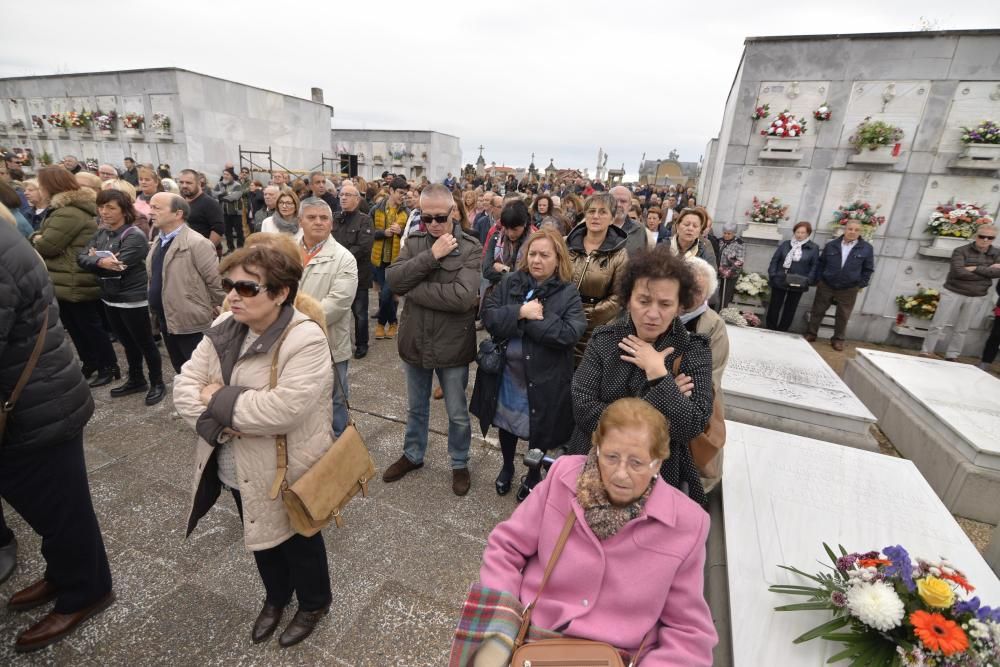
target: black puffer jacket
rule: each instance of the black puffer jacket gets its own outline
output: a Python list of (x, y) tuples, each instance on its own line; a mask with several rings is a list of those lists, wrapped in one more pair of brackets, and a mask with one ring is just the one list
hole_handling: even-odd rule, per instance
[[(80, 267), (97, 275), (102, 299), (110, 303), (131, 303), (145, 301), (147, 297), (147, 276), (145, 260), (149, 247), (145, 234), (136, 225), (124, 225), (113, 231), (103, 227), (99, 228), (85, 250), (76, 257)], [(90, 249), (110, 251), (128, 267), (122, 272), (103, 269), (98, 266), (100, 257), (89, 254)]]
[(0, 445), (0, 453), (4, 457), (62, 443), (81, 432), (94, 411), (93, 399), (60, 322), (52, 284), (45, 266), (30, 245), (12, 225), (0, 224), (0, 398), (5, 400), (13, 390), (30, 355), (43, 320), (46, 304), (49, 312), (46, 338), (42, 354), (13, 412), (8, 416), (5, 434)]

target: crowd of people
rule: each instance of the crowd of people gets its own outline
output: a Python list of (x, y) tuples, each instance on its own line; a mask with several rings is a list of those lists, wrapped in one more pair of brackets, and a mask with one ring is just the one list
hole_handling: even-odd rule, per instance
[[(556, 458), (544, 479), (542, 466), (530, 466), (518, 479), (517, 510), (492, 532), (451, 652), (453, 665), (506, 665), (515, 639), (503, 610), (524, 609), (537, 596), (560, 530), (570, 525), (562, 560), (533, 617), (541, 630), (610, 643), (631, 655), (643, 648), (651, 664), (710, 665), (717, 635), (702, 593), (708, 495), (718, 482), (718, 449), (705, 458), (692, 450), (721, 418), (721, 379), (730, 353), (721, 310), (731, 299), (745, 260), (744, 243), (728, 223), (718, 239), (692, 188), (606, 187), (583, 179), (539, 183), (451, 177), (446, 185), (385, 173), (375, 181), (319, 173), (272, 173), (267, 186), (227, 164), (215, 182), (192, 168), (173, 176), (168, 165), (100, 165), (95, 175), (84, 170), (72, 155), (25, 180), (8, 163), (0, 173), (0, 390), (7, 399), (27, 365), (29, 376), (21, 401), (10, 412), (0, 457), (0, 495), (44, 537), (45, 577), (11, 598), (11, 609), (31, 608), (56, 599), (55, 610), (17, 638), (17, 650), (34, 650), (58, 640), (115, 600), (102, 540), (82, 465), (82, 429), (93, 410), (91, 391), (123, 379), (112, 342), (120, 343), (126, 356), (125, 381), (109, 390), (112, 397), (144, 392), (151, 407), (166, 398), (161, 346), (174, 370), (172, 400), (178, 414), (197, 435), (188, 535), (225, 489), (234, 501), (267, 596), (250, 634), (255, 643), (273, 636), (293, 595), (299, 607), (278, 638), (282, 647), (306, 639), (327, 612), (333, 599), (322, 533), (297, 534), (272, 486), (277, 472), (275, 438), (283, 436), (288, 451), (287, 481), (293, 483), (347, 426), (351, 360), (367, 357), (371, 341), (393, 341), (406, 374), (407, 418), (399, 457), (382, 471), (382, 482), (395, 483), (424, 467), (431, 400), (443, 399), (448, 418), (450, 489), (458, 496), (470, 493), (471, 415), (484, 435), (494, 426), (502, 449), (502, 465), (495, 479), (495, 493), (506, 496), (515, 487), (518, 442)], [(793, 239), (779, 244), (767, 273), (773, 293), (766, 323), (772, 329), (789, 330), (802, 292), (817, 288), (806, 337), (814, 340), (827, 307), (838, 304), (833, 346), (841, 350), (850, 309), (875, 270), (873, 249), (854, 222), (821, 249), (807, 221), (795, 226)], [(988, 226), (954, 268), (955, 313), (1000, 273)], [(0, 522), (0, 581), (16, 567), (16, 537)], [(60, 421), (39, 414), (38, 406), (58, 402)], [(370, 337), (369, 290), (377, 290), (374, 332)], [(49, 488), (63, 488), (59, 506), (42, 497)], [(39, 329), (45, 334), (40, 356), (31, 354)], [(466, 399), (473, 360), (477, 363), (471, 402)]]

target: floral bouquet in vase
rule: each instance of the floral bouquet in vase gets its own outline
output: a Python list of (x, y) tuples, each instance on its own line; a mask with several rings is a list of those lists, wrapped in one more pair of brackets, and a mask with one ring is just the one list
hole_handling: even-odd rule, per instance
[(743, 273), (737, 280), (734, 288), (735, 292), (744, 296), (766, 300), (770, 294), (770, 290), (766, 276), (759, 273)]
[(167, 115), (159, 113), (154, 113), (151, 124), (152, 129), (157, 133), (166, 134), (170, 132), (171, 123), (170, 119)]
[(767, 129), (761, 131), (761, 135), (785, 138), (793, 138), (801, 136), (806, 133), (806, 121), (798, 119), (786, 109), (786, 110), (780, 113)]
[(984, 606), (978, 598), (961, 599), (975, 589), (963, 573), (947, 560), (912, 560), (906, 549), (898, 545), (864, 553), (848, 553), (842, 546), (838, 557), (828, 545), (823, 544), (832, 564), (829, 570), (812, 575), (785, 564), (780, 567), (812, 581), (813, 585), (776, 585), (769, 587), (770, 592), (807, 597), (807, 602), (777, 606), (777, 611), (828, 610), (834, 617), (793, 640), (797, 644), (819, 638), (844, 644), (845, 648), (831, 657), (829, 663), (848, 661), (851, 667), (874, 666), (972, 667), (998, 664), (1000, 657), (1000, 610)]
[(115, 128), (115, 123), (118, 117), (116, 111), (112, 110), (106, 113), (98, 110), (94, 117), (94, 119), (98, 129), (103, 132), (113, 132)]
[(821, 106), (813, 111), (813, 117), (818, 121), (828, 121), (832, 118), (832, 113), (828, 105), (824, 102)]
[(962, 143), (969, 144), (1000, 144), (1000, 125), (990, 120), (984, 120), (980, 124), (973, 128), (961, 127), (962, 134), (961, 139)]
[(130, 130), (141, 130), (144, 125), (144, 115), (137, 113), (125, 113), (122, 117), (122, 123), (124, 128)]
[(772, 224), (776, 224), (784, 220), (788, 220), (788, 206), (782, 204), (778, 197), (773, 197), (769, 200), (763, 201), (756, 196), (754, 196), (752, 201), (751, 208), (745, 212), (750, 222)]
[(63, 129), (68, 127), (68, 122), (66, 118), (61, 113), (55, 112), (48, 115), (47, 118), (48, 123), (53, 127), (59, 129)]
[(751, 119), (755, 121), (766, 118), (770, 114), (770, 109), (768, 104), (764, 104), (762, 105), (758, 105), (751, 116)]
[(938, 206), (931, 214), (926, 232), (934, 236), (968, 239), (972, 237), (981, 225), (992, 224), (993, 219), (986, 210), (977, 204), (957, 202), (953, 199), (946, 204)]
[(896, 297), (896, 302), (899, 312), (920, 319), (929, 319), (933, 318), (938, 306), (940, 299), (940, 294), (939, 290), (923, 287), (918, 284), (918, 289), (916, 294), (910, 295), (900, 295)]
[(832, 225), (834, 231), (839, 232), (850, 222), (860, 222), (862, 226), (862, 237), (866, 240), (871, 240), (877, 228), (886, 222), (885, 216), (876, 215), (881, 205), (872, 205), (865, 201), (857, 200), (851, 204), (839, 206), (833, 215), (834, 219)]

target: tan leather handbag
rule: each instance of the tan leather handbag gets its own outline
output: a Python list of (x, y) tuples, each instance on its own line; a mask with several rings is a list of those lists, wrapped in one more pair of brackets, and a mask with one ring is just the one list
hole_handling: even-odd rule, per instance
[[(536, 598), (525, 608), (510, 664), (511, 667), (626, 667), (619, 652), (614, 646), (604, 642), (580, 639), (566, 638), (548, 639), (525, 643), (530, 624), (531, 614), (547, 583), (577, 518), (571, 508), (562, 531), (547, 565)], [(628, 663), (628, 667), (636, 666), (649, 636), (648, 632), (634, 658)]]
[[(365, 497), (368, 493), (368, 483), (376, 474), (375, 465), (359, 432), (351, 419), (347, 427), (324, 454), (312, 467), (290, 486), (286, 479), (288, 464), (287, 442), (286, 435), (276, 435), (277, 473), (269, 495), (272, 500), (280, 493), (292, 526), (297, 533), (309, 537), (319, 532), (333, 519), (339, 528), (344, 524), (340, 513), (348, 502), (360, 492)], [(278, 358), (281, 346), (291, 329), (298, 325), (313, 320), (302, 320), (288, 326), (276, 345), (271, 364), (270, 385), (272, 389), (277, 386), (278, 370)], [(335, 386), (340, 387), (339, 375), (334, 367)]]
[[(722, 474), (722, 452), (726, 439), (724, 398), (720, 387), (714, 394), (712, 413), (704, 431), (690, 441), (689, 445), (693, 461), (702, 477), (707, 478), (720, 478)], [(675, 358), (673, 365), (673, 372), (674, 378), (679, 373), (682, 355)]]
[(13, 410), (37, 363), (43, 348), (47, 330), (49, 311), (50, 306), (46, 305), (42, 325), (28, 360), (16, 384), (8, 398), (0, 404), (0, 443), (2, 443), (8, 416)]

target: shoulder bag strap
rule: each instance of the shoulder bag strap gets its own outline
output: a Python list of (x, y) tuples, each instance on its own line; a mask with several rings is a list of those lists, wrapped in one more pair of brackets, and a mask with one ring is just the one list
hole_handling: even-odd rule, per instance
[(673, 366), (673, 376), (676, 377), (679, 373), (682, 360), (684, 355), (679, 355), (674, 359)]
[(46, 336), (49, 313), (49, 306), (47, 303), (43, 317), (43, 322), (28, 360), (16, 384), (9, 397), (0, 406), (0, 410), (5, 414), (12, 411), (31, 375), (36, 365), (44, 346), (44, 341)]
[(522, 614), (522, 619), (520, 629), (514, 645), (515, 649), (524, 643), (530, 624), (530, 618), (533, 610), (545, 587), (567, 541), (576, 519), (576, 515), (571, 506), (563, 528), (548, 562), (540, 585), (534, 600), (527, 606)]
[[(275, 436), (276, 452), (276, 475), (269, 496), (272, 500), (277, 498), (281, 490), (287, 486), (286, 477), (288, 466), (287, 439), (285, 434)], [(306, 319), (289, 324), (276, 343), (271, 362), (269, 387), (273, 389), (277, 387), (278, 375), (278, 361), (280, 350), (284, 341), (293, 328), (306, 322), (315, 322), (311, 319)]]

